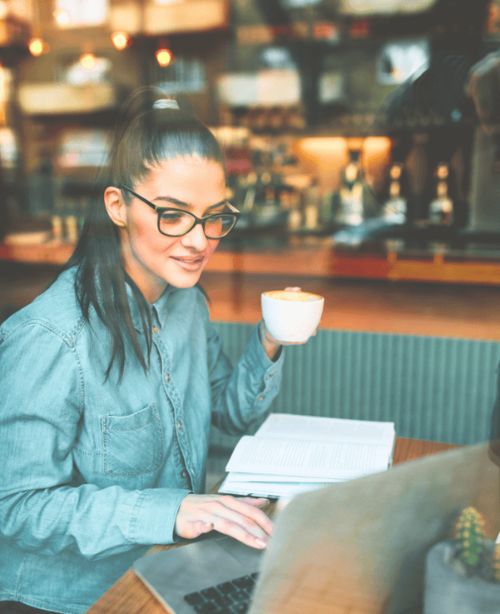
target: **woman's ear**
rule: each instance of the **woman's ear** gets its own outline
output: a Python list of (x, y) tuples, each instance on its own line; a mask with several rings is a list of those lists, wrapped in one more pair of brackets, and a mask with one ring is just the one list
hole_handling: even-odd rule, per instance
[(108, 186), (104, 192), (104, 203), (109, 217), (116, 226), (123, 228), (127, 226), (127, 208), (120, 190), (116, 187), (112, 186)]

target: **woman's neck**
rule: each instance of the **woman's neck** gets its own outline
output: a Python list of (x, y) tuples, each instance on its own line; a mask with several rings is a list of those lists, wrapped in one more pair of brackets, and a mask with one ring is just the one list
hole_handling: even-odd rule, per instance
[(132, 281), (141, 293), (146, 301), (151, 304), (155, 303), (158, 300), (165, 290), (168, 284), (162, 280), (152, 279), (146, 276), (140, 274), (136, 271), (133, 270), (133, 267), (125, 266), (125, 271), (130, 280)]

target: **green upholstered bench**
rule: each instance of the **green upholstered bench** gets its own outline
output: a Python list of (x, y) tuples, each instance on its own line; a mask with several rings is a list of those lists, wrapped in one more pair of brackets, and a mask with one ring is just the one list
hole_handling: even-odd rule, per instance
[[(280, 392), (272, 407), (273, 411), (347, 418), (395, 421), (398, 436), (427, 439), (462, 444), (488, 440), (491, 414), (494, 400), (497, 365), (500, 357), (500, 342), (463, 339), (331, 330), (324, 329), (305, 346), (292, 346), (287, 348), (283, 384)], [(238, 358), (253, 325), (216, 322), (216, 326), (221, 336), (225, 350), (233, 360)], [(212, 444), (217, 447), (232, 448), (237, 438), (225, 436), (214, 429)]]

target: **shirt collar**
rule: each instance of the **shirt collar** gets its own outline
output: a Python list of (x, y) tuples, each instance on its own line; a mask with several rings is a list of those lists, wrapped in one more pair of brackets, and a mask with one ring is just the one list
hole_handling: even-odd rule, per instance
[[(174, 289), (174, 288), (168, 284), (164, 291), (158, 299), (154, 303), (149, 305), (153, 325), (158, 326), (161, 328), (166, 318), (168, 297)], [(133, 325), (138, 332), (143, 332), (143, 328), (138, 304), (135, 298), (133, 290), (130, 281), (126, 279), (126, 289)]]
[(162, 294), (155, 303), (152, 304), (153, 317), (156, 318), (156, 321), (160, 328), (164, 325), (168, 311), (167, 306), (168, 301), (170, 296), (175, 289), (172, 285), (167, 285), (167, 286)]

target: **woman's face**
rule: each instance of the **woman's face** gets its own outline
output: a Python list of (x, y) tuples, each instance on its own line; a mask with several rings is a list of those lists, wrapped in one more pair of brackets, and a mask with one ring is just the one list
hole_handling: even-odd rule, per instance
[[(200, 223), (182, 237), (171, 237), (160, 234), (157, 227), (157, 213), (145, 203), (131, 195), (132, 201), (125, 207), (126, 223), (120, 230), (120, 237), (125, 269), (149, 302), (155, 302), (168, 284), (180, 288), (192, 287), (197, 283), (210, 256), (217, 246), (220, 240), (207, 239)], [(189, 211), (200, 217), (217, 211), (209, 208), (225, 199), (226, 191), (225, 175), (222, 166), (215, 161), (192, 157), (180, 157), (164, 161), (152, 167), (146, 178), (131, 187), (139, 194), (160, 207), (171, 207)], [(169, 198), (185, 204), (172, 204)]]

